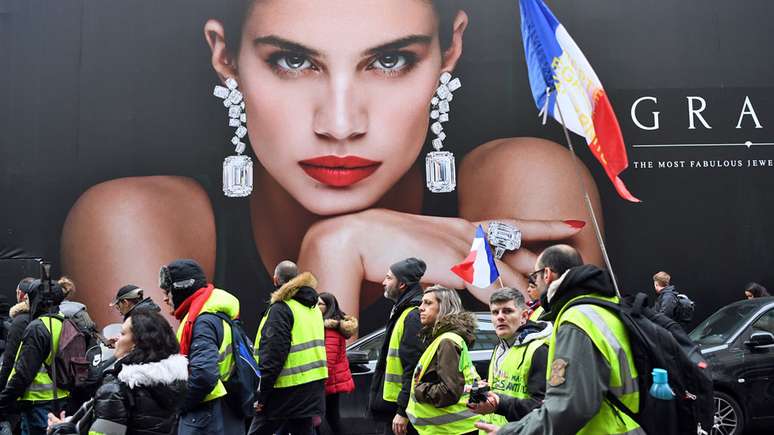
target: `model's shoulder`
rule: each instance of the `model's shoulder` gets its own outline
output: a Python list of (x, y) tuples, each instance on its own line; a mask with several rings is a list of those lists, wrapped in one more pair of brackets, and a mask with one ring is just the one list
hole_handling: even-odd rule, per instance
[(467, 154), (463, 162), (462, 169), (488, 167), (494, 169), (504, 169), (518, 167), (529, 167), (539, 164), (551, 163), (552, 168), (566, 164), (571, 164), (571, 156), (568, 149), (550, 140), (532, 137), (511, 137), (492, 140), (477, 147)]
[(200, 205), (204, 202), (209, 203), (209, 199), (206, 192), (198, 182), (188, 177), (172, 176), (143, 176), (121, 178), (107, 181), (94, 185), (81, 195), (76, 205), (82, 204), (99, 206), (110, 205), (119, 205), (128, 201), (136, 205), (153, 204), (160, 200), (170, 200), (184, 204)]

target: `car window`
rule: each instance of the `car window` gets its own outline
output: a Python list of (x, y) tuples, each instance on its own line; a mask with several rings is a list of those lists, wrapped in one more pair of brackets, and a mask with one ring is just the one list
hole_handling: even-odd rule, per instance
[(475, 342), (470, 350), (489, 350), (494, 349), (498, 342), (498, 338), (493, 328), (492, 322), (486, 322), (479, 319), (478, 328), (476, 332), (476, 338)]
[(774, 310), (770, 310), (761, 316), (752, 326), (752, 332), (768, 332), (774, 334)]
[(704, 346), (709, 346), (723, 344), (745, 323), (749, 320), (750, 316), (758, 309), (758, 306), (749, 304), (734, 304), (723, 308), (716, 312), (696, 327), (690, 334), (690, 338), (695, 342)]
[(385, 332), (376, 336), (371, 339), (350, 348), (350, 350), (359, 351), (364, 351), (368, 353), (368, 360), (374, 361), (378, 359), (378, 355), (382, 345), (385, 336)]

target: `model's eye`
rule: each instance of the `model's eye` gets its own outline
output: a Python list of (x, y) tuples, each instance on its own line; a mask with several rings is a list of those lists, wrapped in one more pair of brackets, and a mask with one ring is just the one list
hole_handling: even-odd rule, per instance
[(286, 54), (281, 56), (276, 59), (276, 65), (280, 68), (292, 71), (299, 71), (311, 68), (312, 64), (310, 60), (305, 56), (297, 54)]
[(369, 69), (375, 69), (385, 73), (395, 73), (411, 67), (416, 61), (416, 56), (410, 53), (392, 52), (394, 53), (385, 53), (380, 55), (373, 60), (369, 66)]

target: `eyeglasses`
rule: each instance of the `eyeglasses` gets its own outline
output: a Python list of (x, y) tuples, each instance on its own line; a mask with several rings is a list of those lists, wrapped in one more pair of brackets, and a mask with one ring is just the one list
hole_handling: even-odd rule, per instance
[(540, 273), (544, 272), (544, 267), (543, 269), (539, 269), (533, 272), (528, 275), (528, 282), (534, 284), (536, 284), (538, 277)]

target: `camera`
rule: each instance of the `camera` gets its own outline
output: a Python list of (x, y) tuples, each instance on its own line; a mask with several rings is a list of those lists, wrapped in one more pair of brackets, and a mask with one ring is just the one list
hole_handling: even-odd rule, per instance
[(468, 403), (473, 404), (482, 403), (487, 401), (487, 394), (490, 390), (489, 384), (479, 384), (476, 382), (474, 382), (470, 390)]

